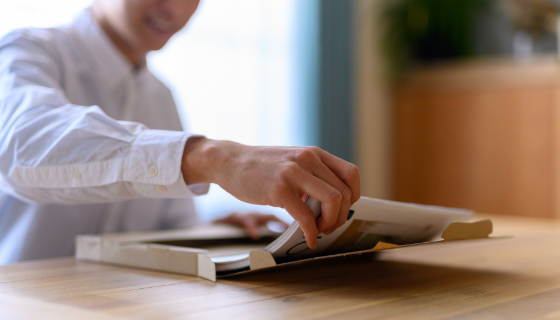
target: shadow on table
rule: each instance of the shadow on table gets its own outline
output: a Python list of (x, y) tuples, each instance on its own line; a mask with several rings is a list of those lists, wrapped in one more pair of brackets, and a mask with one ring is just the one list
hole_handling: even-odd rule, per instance
[[(392, 315), (398, 310), (398, 315), (414, 317), (422, 315), (426, 317), (445, 315), (449, 318), (475, 312), (480, 316), (484, 315), (485, 310), (490, 313), (495, 309), (519, 310), (519, 312), (531, 307), (529, 299), (523, 310), (523, 300), (517, 304), (511, 300), (526, 298), (532, 294), (560, 287), (560, 282), (552, 283), (544, 278), (520, 274), (417, 263), (375, 260), (371, 256), (344, 257), (258, 271), (254, 273), (217, 280), (229, 283), (239, 282), (257, 285), (249, 290), (258, 294), (272, 294), (289, 288), (289, 292), (282, 300), (288, 305), (313, 302), (319, 299), (327, 302), (334, 298), (338, 301), (347, 300), (350, 306), (348, 311), (367, 309), (379, 315)], [(543, 300), (544, 306), (541, 306), (538, 313), (546, 315), (559, 309), (556, 303), (559, 292)], [(516, 316), (515, 312), (507, 311), (512, 316)], [(329, 309), (328, 302), (324, 308)], [(357, 303), (358, 307), (350, 307)]]

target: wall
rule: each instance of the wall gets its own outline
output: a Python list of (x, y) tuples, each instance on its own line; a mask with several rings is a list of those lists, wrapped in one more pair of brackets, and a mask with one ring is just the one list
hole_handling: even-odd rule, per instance
[(362, 178), (362, 192), (364, 196), (388, 199), (392, 199), (392, 116), (388, 86), (384, 78), (384, 69), (380, 50), (381, 26), (379, 15), (383, 2), (374, 0), (355, 0), (355, 37), (355, 107), (354, 117), (355, 153), (356, 164), (360, 167)]

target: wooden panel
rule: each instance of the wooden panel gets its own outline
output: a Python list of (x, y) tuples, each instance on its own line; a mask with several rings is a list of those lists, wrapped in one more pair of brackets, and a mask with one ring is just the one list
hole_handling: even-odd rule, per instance
[(476, 219), (492, 218), (495, 225), (495, 234), (518, 234), (518, 238), (480, 242), (462, 242), (429, 246), (404, 248), (381, 254), (379, 260), (358, 257), (338, 259), (269, 270), (213, 282), (193, 277), (79, 262), (69, 259), (27, 262), (0, 267), (0, 318), (43, 319), (79, 318), (87, 319), (359, 319), (554, 319), (560, 315), (560, 250), (560, 221), (500, 216), (477, 216)]
[(383, 33), (382, 22), (378, 18), (384, 8), (385, 1), (357, 0), (355, 4), (355, 32), (356, 36), (355, 47), (355, 86), (354, 117), (355, 155), (356, 163), (361, 170), (362, 196), (386, 199), (391, 199), (393, 195), (392, 155), (391, 153), (393, 140), (392, 119), (392, 107), (390, 103), (391, 94), (386, 78), (386, 65), (382, 53), (381, 37)]
[[(556, 81), (547, 71), (541, 78), (532, 73), (533, 84), (526, 81), (521, 71), (516, 75), (523, 80), (514, 84), (508, 73), (507, 84), (499, 84), (499, 77), (493, 77), (493, 83), (483, 86), (485, 79), (482, 75), (477, 83), (471, 70), (468, 81), (461, 79), (461, 70), (443, 71), (449, 85), (443, 85), (442, 75), (432, 86), (425, 82), (418, 83), (422, 77), (418, 75), (395, 91), (395, 200), (467, 208), (480, 212), (490, 212), (502, 214), (547, 217), (554, 217), (557, 205), (553, 196), (555, 185), (554, 177), (555, 163), (554, 156), (556, 131)], [(484, 69), (484, 76), (489, 78), (489, 71)], [(454, 75), (461, 80), (454, 81)]]

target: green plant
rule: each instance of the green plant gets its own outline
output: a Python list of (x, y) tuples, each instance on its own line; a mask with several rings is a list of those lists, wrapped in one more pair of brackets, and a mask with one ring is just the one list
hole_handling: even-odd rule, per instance
[(469, 57), (475, 54), (475, 48), (472, 25), (474, 17), (488, 6), (488, 0), (394, 0), (387, 1), (383, 13), (382, 20), (384, 27), (383, 48), (393, 75), (399, 75), (413, 64), (417, 62), (427, 62)]

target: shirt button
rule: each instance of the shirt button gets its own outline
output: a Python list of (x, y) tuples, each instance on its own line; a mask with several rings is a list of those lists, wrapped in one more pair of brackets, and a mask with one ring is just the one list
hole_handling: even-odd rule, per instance
[(73, 177), (77, 180), (81, 180), (82, 176), (83, 175), (79, 172), (77, 171), (73, 173)]
[(152, 166), (152, 167), (149, 168), (149, 172), (151, 176), (155, 177), (157, 176), (159, 171), (157, 167)]
[(167, 192), (167, 188), (164, 186), (157, 186), (156, 189), (156, 191), (160, 193), (164, 193)]

